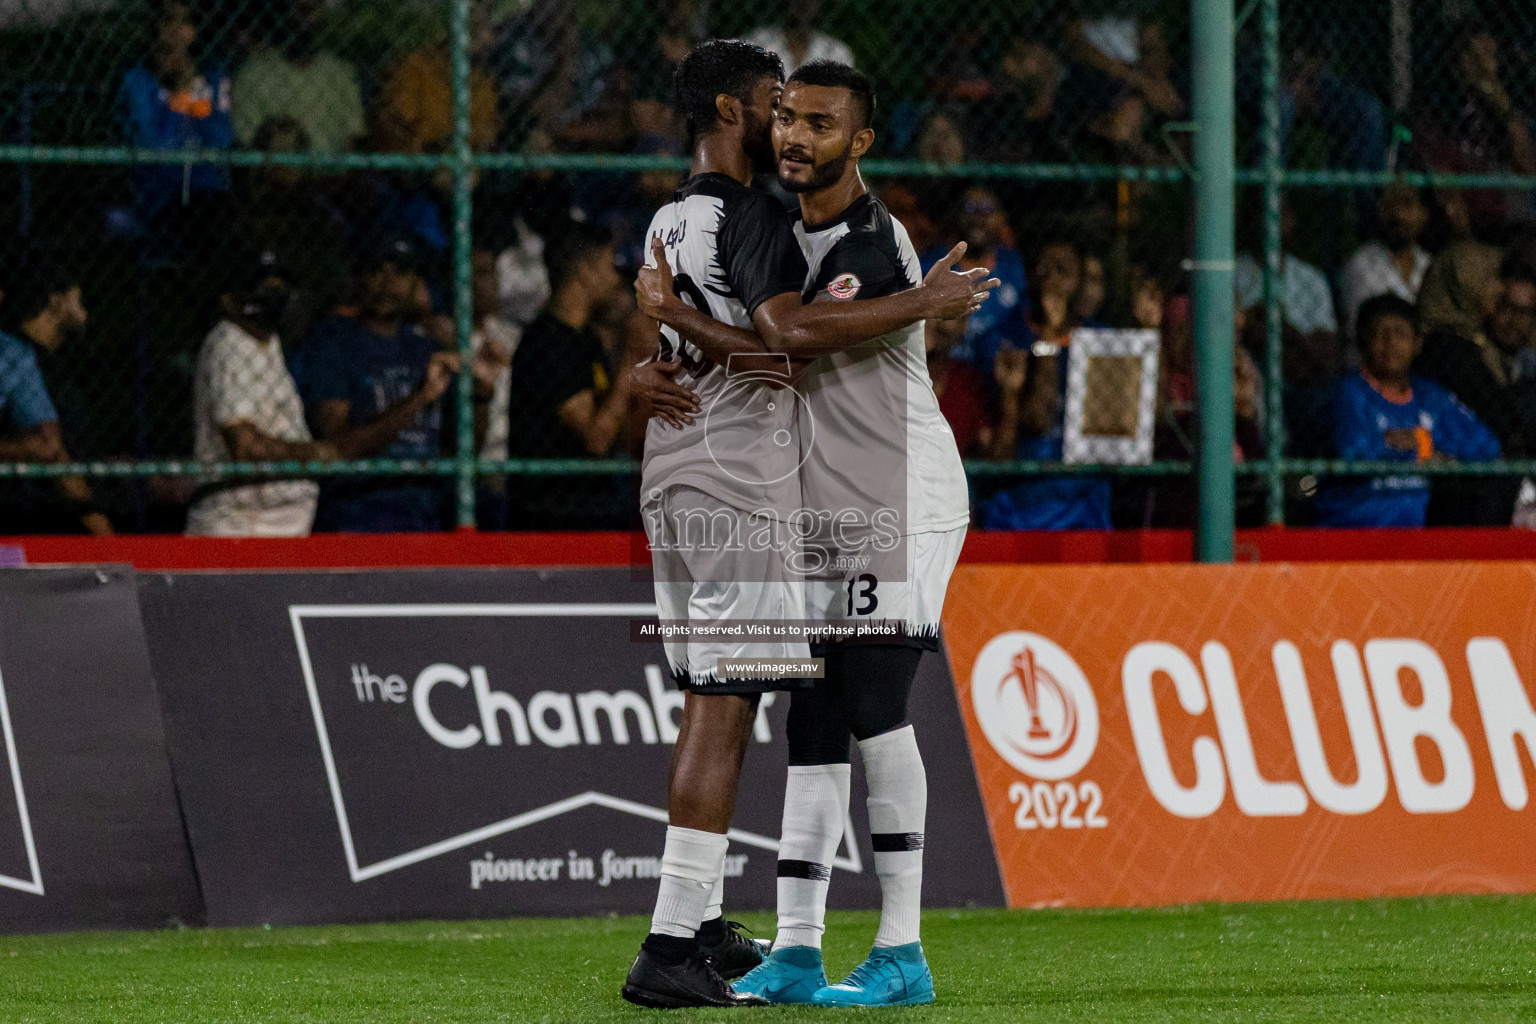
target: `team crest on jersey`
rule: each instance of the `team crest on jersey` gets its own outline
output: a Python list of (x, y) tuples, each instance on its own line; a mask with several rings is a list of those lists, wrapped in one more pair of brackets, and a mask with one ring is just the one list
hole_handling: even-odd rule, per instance
[(845, 273), (834, 279), (827, 287), (827, 291), (830, 297), (836, 300), (848, 300), (854, 298), (862, 286), (860, 279), (852, 273)]

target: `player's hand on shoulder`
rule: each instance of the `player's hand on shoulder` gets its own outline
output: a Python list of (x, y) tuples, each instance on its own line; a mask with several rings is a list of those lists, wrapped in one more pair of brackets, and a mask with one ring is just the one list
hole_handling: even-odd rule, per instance
[(935, 263), (925, 276), (921, 286), (928, 301), (927, 319), (947, 320), (964, 318), (979, 309), (990, 291), (1000, 286), (1000, 279), (987, 277), (988, 271), (984, 266), (957, 273), (953, 268), (966, 251), (966, 243), (962, 241)]
[(694, 417), (701, 409), (696, 393), (671, 379), (681, 370), (681, 361), (675, 359), (670, 361), (649, 361), (633, 367), (629, 374), (631, 395), (647, 404), (652, 416), (660, 418), (668, 425), (681, 428), (692, 423)]
[(651, 240), (651, 251), (653, 264), (641, 268), (634, 284), (638, 308), (646, 315), (658, 321), (663, 320), (669, 301), (675, 301), (673, 290), (673, 274), (666, 258), (663, 240), (658, 236)]

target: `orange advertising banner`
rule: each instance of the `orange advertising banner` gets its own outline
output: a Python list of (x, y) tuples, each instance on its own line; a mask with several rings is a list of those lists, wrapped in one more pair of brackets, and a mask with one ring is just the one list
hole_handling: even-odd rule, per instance
[(1443, 562), (1248, 566), (958, 567), (944, 611), (945, 642), (1010, 906), (1119, 905), (1475, 892), (1536, 892), (1536, 808), (1528, 807), (1536, 743), (1536, 564)]

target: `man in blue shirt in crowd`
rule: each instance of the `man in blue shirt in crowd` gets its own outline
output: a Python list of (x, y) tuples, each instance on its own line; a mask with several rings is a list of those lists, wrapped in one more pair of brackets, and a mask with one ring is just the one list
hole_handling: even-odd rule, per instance
[[(15, 334), (0, 332), (0, 461), (54, 464), (72, 461), (60, 425), (60, 417), (43, 374), (42, 363), (84, 331), (88, 318), (78, 277), (67, 267), (39, 253), (31, 253), (23, 269), (7, 279), (3, 312), (6, 328)], [(97, 506), (90, 485), (81, 477), (67, 476), (48, 481), (11, 481), (0, 492), (0, 534), (57, 533), (112, 534), (112, 527), (105, 513)]]
[[(949, 358), (973, 364), (987, 380), (991, 378), (994, 360), (999, 349), (1005, 345), (1027, 350), (1033, 338), (1026, 319), (1029, 310), (1024, 263), (1018, 251), (1003, 243), (1007, 226), (1007, 218), (995, 194), (984, 186), (974, 185), (963, 193), (954, 215), (954, 225), (959, 238), (967, 243), (967, 253), (955, 268), (957, 272), (985, 266), (1002, 284), (990, 293), (979, 309), (968, 318), (964, 336), (951, 351)], [(921, 261), (924, 274), (948, 252), (948, 246), (926, 252)]]
[[(1334, 392), (1333, 405), (1335, 455), (1345, 459), (1420, 463), (1450, 459), (1477, 461), (1498, 459), (1501, 447), (1490, 431), (1449, 391), (1408, 371), (1423, 344), (1415, 330), (1415, 307), (1397, 295), (1383, 294), (1361, 304), (1357, 328), (1362, 360), (1360, 373), (1340, 379)], [(1327, 481), (1316, 498), (1316, 523), (1322, 526), (1364, 528), (1424, 526), (1431, 485), (1423, 475), (1362, 479), (1345, 478)]]
[[(58, 461), (62, 448), (57, 414), (37, 363), (35, 352), (31, 345), (9, 334), (0, 332), (0, 462), (49, 463)], [(7, 495), (3, 502), (9, 506), (11, 497)], [(0, 516), (0, 522), (7, 521), (9, 516)]]
[[(418, 325), (425, 288), (418, 272), (417, 252), (410, 241), (398, 238), (371, 254), (360, 269), (360, 308), (355, 316), (335, 316), (318, 323), (306, 338), (296, 370), (315, 440), (331, 442), (352, 458), (435, 459), (441, 455), (444, 433), (442, 399), (459, 367), (459, 354), (444, 350)], [(431, 531), (442, 529), (446, 491), (434, 477), (384, 477), (330, 480), (322, 490), (314, 528), (318, 531), (375, 533)]]
[[(125, 74), (119, 99), (127, 142), (135, 148), (195, 152), (202, 149), (230, 149), (234, 140), (229, 77), (217, 63), (199, 68), (190, 54), (197, 35), (187, 2), (163, 0), (155, 5), (154, 48), (148, 58)], [(173, 205), (184, 205), (209, 194), (225, 194), (230, 187), (227, 169), (217, 164), (171, 165), (137, 166), (133, 171), (134, 189), (142, 215), (149, 220)]]
[(52, 447), (49, 425), (57, 426), (58, 417), (40, 372), (32, 346), (0, 331), (0, 457), (9, 462), (32, 462)]

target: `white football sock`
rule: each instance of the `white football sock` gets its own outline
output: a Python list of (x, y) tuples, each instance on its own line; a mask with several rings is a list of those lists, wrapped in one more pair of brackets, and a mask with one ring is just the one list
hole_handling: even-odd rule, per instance
[(927, 794), (925, 770), (911, 725), (859, 741), (869, 792), (867, 801), (876, 873), (882, 888), (881, 920), (874, 946), (891, 947), (919, 941), (920, 931), (922, 863)]
[(791, 765), (788, 770), (778, 863), (777, 894), (778, 925), (773, 949), (797, 945), (821, 949), (832, 860), (844, 833), (850, 793), (850, 767), (849, 763), (807, 766)]
[(662, 860), (659, 891), (652, 924), (652, 933), (688, 938), (696, 935), (715, 885), (722, 875), (724, 858), (728, 845), (727, 835), (673, 826), (668, 826)]
[(721, 918), (723, 914), (723, 892), (724, 888), (723, 875), (723, 863), (721, 876), (716, 881), (709, 896), (701, 921), (706, 922)]

